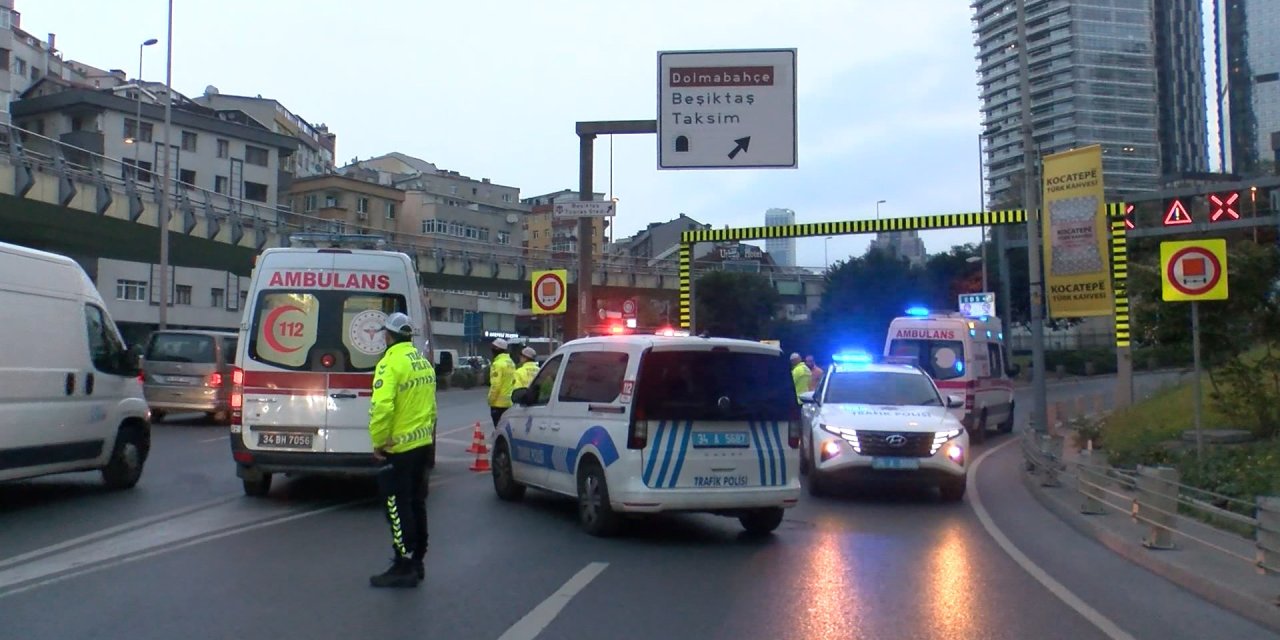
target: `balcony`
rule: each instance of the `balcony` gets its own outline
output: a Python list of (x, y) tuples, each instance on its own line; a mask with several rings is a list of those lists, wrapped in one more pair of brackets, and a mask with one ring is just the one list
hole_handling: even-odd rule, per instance
[(98, 155), (104, 154), (104, 136), (102, 132), (89, 130), (80, 130), (62, 134), (59, 139), (62, 144), (77, 148)]

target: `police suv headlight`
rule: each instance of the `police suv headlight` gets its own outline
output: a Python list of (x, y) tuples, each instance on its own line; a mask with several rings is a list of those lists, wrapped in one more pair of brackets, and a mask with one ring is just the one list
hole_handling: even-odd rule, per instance
[(936, 454), (942, 447), (948, 441), (958, 437), (965, 431), (961, 428), (940, 432), (936, 432), (931, 446), (930, 455)]
[(861, 449), (859, 440), (856, 430), (833, 426), (828, 424), (820, 423), (819, 428), (824, 431), (837, 436), (848, 442), (855, 452), (861, 454)]

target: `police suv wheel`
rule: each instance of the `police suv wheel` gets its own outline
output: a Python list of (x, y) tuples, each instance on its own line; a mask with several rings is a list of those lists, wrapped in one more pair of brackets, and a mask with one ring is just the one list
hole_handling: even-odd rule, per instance
[(943, 500), (947, 502), (958, 502), (963, 499), (967, 485), (965, 476), (943, 482), (939, 487), (940, 492)]
[(510, 502), (520, 501), (526, 493), (526, 487), (515, 481), (513, 473), (509, 449), (506, 440), (498, 441), (492, 456), (493, 460), (491, 465), (494, 488), (499, 499)]
[(813, 468), (808, 475), (808, 482), (807, 486), (809, 495), (815, 497), (823, 497), (828, 496), (830, 492), (822, 473)]

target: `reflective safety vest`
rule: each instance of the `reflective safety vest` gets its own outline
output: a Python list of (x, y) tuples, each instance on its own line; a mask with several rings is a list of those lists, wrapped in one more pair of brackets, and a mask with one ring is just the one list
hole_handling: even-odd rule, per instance
[(490, 370), (490, 387), (488, 397), (488, 406), (495, 408), (508, 408), (512, 406), (511, 395), (514, 390), (515, 376), (515, 366), (509, 355), (505, 353), (501, 353), (494, 358)]
[(513, 389), (528, 388), (539, 370), (539, 365), (534, 361), (527, 361), (519, 366), (515, 371), (515, 376)]
[(432, 444), (437, 413), (436, 394), (436, 377), (434, 367), (411, 342), (401, 342), (387, 348), (377, 366), (373, 381), (370, 408), (369, 431), (373, 449), (380, 448), (390, 453), (399, 453)]
[(799, 396), (804, 393), (810, 391), (810, 383), (812, 374), (809, 368), (803, 361), (794, 366), (791, 372), (798, 402), (799, 402)]

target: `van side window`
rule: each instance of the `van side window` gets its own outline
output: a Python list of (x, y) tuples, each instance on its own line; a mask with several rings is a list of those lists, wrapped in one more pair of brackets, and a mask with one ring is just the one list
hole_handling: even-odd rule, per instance
[(101, 308), (94, 305), (85, 305), (85, 314), (89, 351), (94, 368), (103, 373), (116, 374), (127, 373), (126, 350), (122, 342)]
[(563, 356), (557, 356), (543, 365), (531, 383), (529, 388), (535, 395), (531, 405), (544, 405), (548, 404), (552, 396), (553, 389), (557, 374), (563, 360)]
[(1003, 377), (1005, 370), (1002, 354), (999, 344), (991, 342), (987, 343), (989, 358), (989, 377), (994, 378), (999, 378)]
[(609, 403), (615, 401), (621, 391), (622, 383), (627, 369), (628, 357), (627, 353), (611, 352), (578, 352), (570, 354), (558, 396), (559, 402)]

